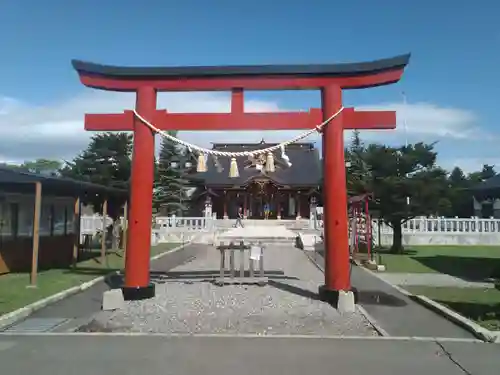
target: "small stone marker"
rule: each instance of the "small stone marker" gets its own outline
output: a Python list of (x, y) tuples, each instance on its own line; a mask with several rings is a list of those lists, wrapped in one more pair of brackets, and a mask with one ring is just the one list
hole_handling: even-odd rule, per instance
[(355, 304), (354, 295), (352, 291), (339, 291), (338, 301), (337, 305), (337, 309), (339, 313), (354, 313), (355, 311)]
[(104, 311), (108, 311), (120, 309), (124, 307), (124, 299), (123, 294), (121, 289), (111, 289), (113, 290), (106, 291), (103, 293), (102, 310)]

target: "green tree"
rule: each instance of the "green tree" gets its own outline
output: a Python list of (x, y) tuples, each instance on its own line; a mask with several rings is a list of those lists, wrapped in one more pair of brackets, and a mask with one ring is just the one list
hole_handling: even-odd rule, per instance
[(354, 130), (350, 146), (346, 150), (345, 154), (346, 154), (345, 160), (347, 165), (346, 169), (347, 187), (348, 191), (354, 194), (361, 194), (367, 192), (370, 179), (370, 171), (365, 159), (365, 155), (366, 149), (360, 137), (360, 131)]
[(442, 213), (442, 216), (461, 217), (471, 217), (473, 214), (473, 209), (472, 194), (469, 189), (472, 185), (471, 180), (466, 176), (461, 168), (457, 166), (451, 172), (448, 177), (448, 183), (449, 189), (447, 194), (451, 207), (449, 211)]
[(474, 172), (470, 174), (469, 174), (468, 178), (472, 184), (477, 184), (490, 178), (495, 176), (496, 172), (493, 165), (484, 164), (481, 170), (482, 171)]
[[(60, 171), (62, 176), (112, 187), (128, 190), (131, 170), (131, 157), (133, 145), (132, 140), (132, 135), (125, 133), (114, 133), (106, 132), (93, 135), (86, 150), (65, 165)], [(96, 210), (100, 211), (102, 202), (95, 200), (91, 202)], [(118, 207), (109, 208), (110, 212), (110, 216), (116, 216), (111, 212), (118, 211)]]
[(96, 133), (92, 138), (86, 150), (64, 166), (60, 171), (63, 176), (94, 183), (128, 190), (131, 170), (132, 136), (126, 133)]
[(376, 199), (373, 205), (379, 212), (382, 219), (393, 228), (393, 244), (391, 248), (392, 252), (399, 253), (403, 252), (402, 237), (402, 224), (408, 220), (417, 216), (435, 214), (444, 203), (441, 198), (446, 195), (447, 187), (446, 171), (436, 166), (436, 160), (437, 154), (434, 150), (434, 144), (415, 143), (417, 144), (395, 148), (376, 144), (369, 145), (366, 150), (365, 160), (371, 171), (370, 187)]
[(40, 158), (33, 161), (26, 161), (20, 165), (1, 163), (6, 167), (17, 170), (22, 171), (39, 174), (55, 175), (59, 175), (59, 170), (62, 166), (62, 162), (58, 160), (54, 160), (48, 159)]
[[(187, 152), (172, 142), (164, 138), (162, 141), (157, 168), (156, 179), (154, 189), (154, 200), (153, 202), (155, 209), (163, 215), (170, 215), (175, 214), (180, 215), (187, 210), (187, 202), (186, 189), (187, 181), (184, 177), (186, 170), (185, 163), (188, 159)], [(169, 134), (176, 137), (177, 131), (170, 131)]]

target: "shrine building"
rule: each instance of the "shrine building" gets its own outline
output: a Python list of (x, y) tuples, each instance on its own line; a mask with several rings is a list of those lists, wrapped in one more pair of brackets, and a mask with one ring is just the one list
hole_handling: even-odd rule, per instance
[[(268, 219), (286, 219), (309, 218), (311, 205), (319, 204), (322, 169), (318, 150), (313, 143), (296, 143), (286, 146), (286, 155), (284, 159), (279, 151), (273, 153), (274, 157), (274, 171), (270, 172), (266, 166), (266, 154), (256, 157), (242, 157), (237, 159), (239, 177), (230, 177), (228, 173), (230, 166), (230, 159), (221, 157), (217, 162), (209, 159), (206, 172), (191, 174), (191, 181), (197, 186), (197, 190), (192, 196), (192, 204), (201, 211), (208, 201), (212, 204), (212, 212), (219, 218), (235, 218), (239, 207), (243, 209), (244, 217), (250, 219), (264, 219), (264, 212), (267, 205), (269, 212)], [(214, 143), (212, 149), (227, 152), (241, 152), (267, 148), (275, 145), (263, 141), (259, 143)]]

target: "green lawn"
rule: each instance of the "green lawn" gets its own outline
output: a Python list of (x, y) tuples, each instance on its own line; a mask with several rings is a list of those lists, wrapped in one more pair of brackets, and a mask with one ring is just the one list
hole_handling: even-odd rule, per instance
[[(109, 251), (104, 266), (100, 264), (99, 250), (96, 250), (96, 258), (83, 261), (78, 263), (75, 269), (52, 269), (39, 272), (37, 282), (37, 288), (26, 287), (29, 285), (29, 273), (11, 273), (0, 276), (0, 315), (9, 312), (66, 289), (114, 271), (123, 269), (124, 265), (124, 259), (122, 251)], [(179, 246), (177, 243), (165, 243), (151, 248), (151, 256), (153, 256)]]
[[(383, 251), (379, 251), (381, 264), (386, 265), (386, 272), (401, 273), (439, 273), (446, 274), (471, 281), (489, 281), (493, 279), (500, 279), (500, 247), (492, 246), (414, 246), (406, 248), (404, 254), (391, 254)], [(424, 295), (446, 306), (464, 316), (491, 330), (500, 330), (500, 291), (496, 289), (443, 287), (405, 286), (408, 291), (414, 294)]]
[(464, 316), (491, 330), (500, 330), (500, 291), (496, 289), (462, 288), (436, 287), (404, 287), (409, 291), (414, 294), (426, 296), (446, 306)]
[(493, 277), (500, 278), (500, 247), (492, 246), (413, 246), (406, 249), (404, 254), (391, 254), (383, 251), (379, 251), (381, 264), (386, 265), (386, 272), (415, 273), (442, 273), (473, 280), (481, 281)]

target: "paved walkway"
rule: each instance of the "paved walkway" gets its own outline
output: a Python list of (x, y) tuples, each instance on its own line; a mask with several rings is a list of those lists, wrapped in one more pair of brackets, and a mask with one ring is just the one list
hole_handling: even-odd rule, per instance
[(451, 375), (497, 375), (500, 367), (500, 345), (445, 342), (432, 342), (368, 339), (266, 338), (164, 337), (154, 336), (127, 337), (111, 336), (0, 336), (0, 362), (2, 366), (2, 374), (73, 375), (91, 375), (100, 374), (115, 375), (160, 374), (191, 375), (227, 375), (282, 374), (295, 375), (311, 374), (374, 375), (399, 374), (412, 375), (428, 374)]
[(420, 286), (443, 287), (474, 288), (495, 288), (494, 283), (477, 282), (464, 280), (460, 278), (445, 274), (429, 273), (379, 273), (379, 276), (392, 284), (404, 286)]
[(333, 307), (318, 300), (317, 293), (318, 288), (323, 282), (323, 274), (313, 265), (302, 251), (291, 246), (271, 245), (265, 249), (264, 260), (266, 273), (270, 284), (262, 287), (255, 285), (226, 285), (222, 287), (213, 284), (212, 279), (219, 274), (220, 254), (214, 247), (208, 247), (193, 261), (166, 272), (162, 261), (155, 262), (153, 274), (156, 284), (156, 297), (146, 301), (126, 303), (126, 308), (112, 312), (102, 312), (95, 319), (105, 329), (118, 331), (195, 334), (210, 334), (215, 333), (234, 334), (281, 335), (319, 335), (328, 336), (341, 335), (374, 336), (378, 334), (361, 313), (341, 314)]
[[(359, 303), (377, 322), (390, 336), (409, 337), (437, 337), (460, 338), (474, 338), (472, 334), (432, 311), (424, 307), (374, 275), (362, 267), (352, 266), (351, 280), (353, 286), (359, 290)], [(313, 253), (319, 266), (323, 267), (324, 259), (317, 253)]]
[[(360, 268), (353, 267), (352, 272), (353, 285), (360, 289), (360, 303), (379, 324), (385, 330), (392, 336), (452, 337), (459, 338), (474, 338), (471, 334), (452, 323), (415, 302), (375, 276)], [(84, 292), (54, 304), (35, 313), (30, 317), (37, 319), (62, 319), (66, 322), (58, 326), (54, 331), (63, 332), (74, 329), (90, 320), (94, 314), (100, 314), (102, 291), (109, 289), (106, 284), (100, 283)], [(277, 292), (276, 288), (268, 288), (272, 296), (289, 299), (297, 306), (302, 314), (308, 311), (306, 306), (312, 298), (314, 304), (319, 303), (314, 300), (317, 284), (322, 283), (322, 276), (318, 271), (310, 281), (309, 285), (302, 284), (299, 288), (288, 285), (288, 291)], [(206, 245), (190, 245), (186, 250), (168, 255), (153, 262), (153, 267), (158, 271), (165, 272), (191, 259), (206, 250)], [(288, 264), (286, 273), (294, 273), (294, 262), (307, 262), (294, 252), (291, 259), (288, 253), (278, 252), (273, 262), (279, 266)], [(335, 312), (328, 311), (316, 316), (317, 321), (315, 331), (327, 317), (334, 316)], [(260, 294), (256, 297), (258, 306), (269, 311), (269, 307), (264, 306), (266, 300), (264, 294)], [(343, 331), (333, 327), (333, 331), (326, 330), (326, 334), (356, 334), (352, 330)], [(185, 302), (184, 307), (191, 305), (197, 307), (194, 311), (200, 314), (203, 309), (196, 301), (191, 299), (191, 303)], [(202, 296), (206, 302), (207, 293), (211, 293), (212, 289), (204, 289)], [(172, 283), (166, 283), (159, 286), (166, 291)], [(299, 278), (306, 280), (309, 276), (305, 274), (298, 274)], [(276, 285), (286, 289), (286, 284), (281, 280), (276, 280), (282, 283)], [(294, 296), (293, 292), (306, 294), (306, 297)], [(195, 287), (192, 287), (190, 297), (196, 296)], [(172, 313), (174, 305), (167, 305), (167, 310)], [(184, 290), (190, 286), (189, 281), (184, 286)], [(278, 320), (283, 317), (278, 314), (274, 317)], [(182, 287), (172, 286), (179, 292)], [(218, 268), (218, 264), (213, 264), (209, 267)], [(335, 317), (330, 324), (335, 325)], [(306, 273), (312, 272), (306, 267)], [(178, 298), (182, 298), (182, 294), (178, 294)], [(240, 301), (239, 297), (233, 301)], [(293, 320), (298, 321), (296, 315)], [(185, 270), (191, 267), (186, 265)], [(258, 320), (254, 317), (254, 323)], [(231, 309), (235, 307), (227, 306)]]

